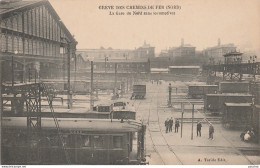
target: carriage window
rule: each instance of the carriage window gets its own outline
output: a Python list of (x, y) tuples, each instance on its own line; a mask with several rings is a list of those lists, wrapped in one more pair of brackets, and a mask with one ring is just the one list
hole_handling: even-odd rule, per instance
[(58, 135), (52, 135), (49, 137), (51, 146), (59, 146), (59, 139)]
[(83, 142), (82, 147), (90, 147), (91, 145), (90, 140), (90, 136), (82, 136), (82, 140)]
[(104, 145), (104, 137), (100, 136), (94, 136), (94, 148), (102, 148)]
[(64, 143), (64, 145), (68, 147), (69, 145), (70, 147), (70, 136), (68, 135), (63, 135)]
[(116, 148), (122, 148), (122, 137), (120, 136), (114, 136), (113, 139), (113, 147)]

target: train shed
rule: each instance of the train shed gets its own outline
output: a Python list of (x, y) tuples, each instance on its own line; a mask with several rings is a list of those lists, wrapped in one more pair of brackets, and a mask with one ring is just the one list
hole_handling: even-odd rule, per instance
[(200, 66), (169, 66), (169, 73), (172, 74), (177, 74), (175, 75), (180, 74), (188, 74), (195, 75), (199, 74), (199, 72)]

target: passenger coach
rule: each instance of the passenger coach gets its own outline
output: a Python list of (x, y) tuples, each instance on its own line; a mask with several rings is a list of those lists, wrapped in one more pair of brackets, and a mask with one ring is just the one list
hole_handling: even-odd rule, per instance
[[(138, 122), (131, 121), (104, 119), (90, 119), (68, 118), (58, 118), (60, 130), (60, 132), (63, 136), (65, 144), (63, 144), (68, 154), (71, 164), (97, 164), (101, 165), (106, 164), (145, 164), (145, 161), (144, 137), (146, 126)], [(33, 145), (27, 141), (27, 121), (25, 117), (7, 117), (2, 119), (2, 155), (2, 164), (29, 164), (27, 161), (26, 154), (29, 144)], [(40, 153), (39, 156), (40, 164), (67, 164), (66, 157), (57, 133), (57, 128), (56, 128), (52, 118), (42, 118), (41, 123), (41, 140), (34, 146), (39, 148)]]

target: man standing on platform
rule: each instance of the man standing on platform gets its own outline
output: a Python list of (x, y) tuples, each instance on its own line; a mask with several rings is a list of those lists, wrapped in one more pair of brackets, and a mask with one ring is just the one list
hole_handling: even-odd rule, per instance
[(178, 133), (179, 122), (178, 118), (175, 122), (175, 134), (177, 132)]
[(198, 121), (197, 126), (197, 136), (200, 136), (201, 138), (201, 128), (202, 126), (201, 122)]
[(208, 123), (210, 124), (209, 129), (209, 139), (214, 140), (213, 136), (214, 132), (214, 128), (212, 124), (213, 123)]
[(169, 121), (169, 132), (172, 132), (173, 122), (173, 118), (171, 116), (171, 119)]

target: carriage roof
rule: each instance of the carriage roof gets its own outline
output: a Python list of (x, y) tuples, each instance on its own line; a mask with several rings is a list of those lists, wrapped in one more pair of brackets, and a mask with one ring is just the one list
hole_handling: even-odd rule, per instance
[[(114, 119), (113, 119), (111, 123), (111, 119), (89, 119), (69, 118), (57, 118), (61, 130), (76, 130), (89, 131), (110, 132), (135, 132), (142, 129), (142, 125), (140, 122), (132, 121), (127, 121), (125, 120), (122, 124), (120, 120)], [(18, 127), (22, 129), (26, 129), (27, 127), (27, 118), (25, 117), (4, 117), (2, 120), (2, 125), (3, 127), (16, 128)], [(42, 118), (41, 121), (41, 126), (43, 130), (46, 129), (56, 129), (55, 124), (53, 118)]]

